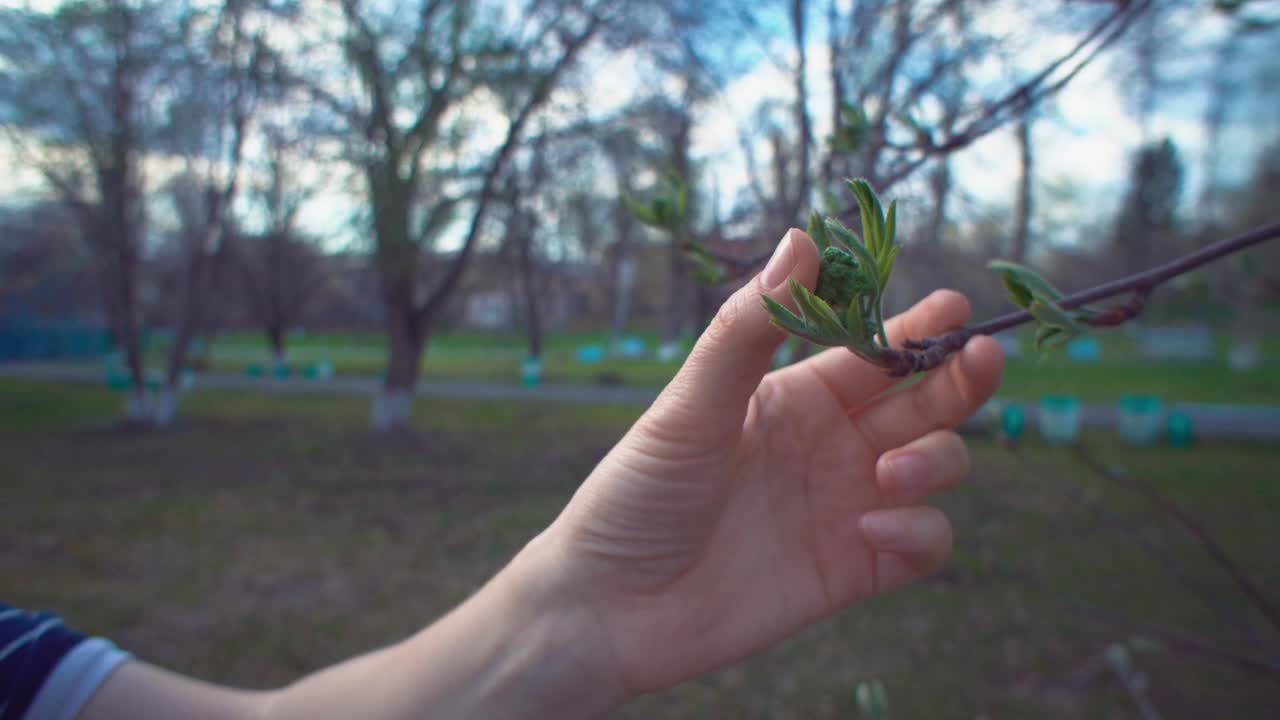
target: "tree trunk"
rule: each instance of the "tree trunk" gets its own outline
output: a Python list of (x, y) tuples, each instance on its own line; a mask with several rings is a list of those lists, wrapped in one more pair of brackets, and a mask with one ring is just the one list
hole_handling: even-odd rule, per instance
[(265, 331), (272, 353), (273, 361), (277, 364), (282, 364), (287, 361), (286, 334), (286, 330), (282, 322), (276, 321), (272, 321), (267, 323)]
[[(617, 233), (617, 238), (606, 274), (606, 294), (609, 299), (611, 339), (616, 342), (622, 338), (629, 323), (635, 276), (635, 263), (632, 250), (633, 236), (637, 221), (623, 203), (619, 202), (614, 205), (614, 228)], [(619, 196), (628, 196), (632, 194), (628, 170), (615, 158), (615, 173), (618, 177)]]
[[(837, 24), (838, 10), (836, 0), (829, 0), (827, 12), (828, 33), (828, 59), (832, 101), (831, 113), (832, 133), (836, 132), (841, 125), (843, 104), (846, 102), (843, 78), (841, 74), (840, 61), (842, 54), (840, 35)], [(834, 151), (828, 151), (823, 156), (820, 179), (822, 190), (828, 190), (834, 183), (837, 172), (837, 158)]]
[(629, 247), (619, 247), (616, 252), (611, 275), (612, 279), (609, 295), (611, 302), (611, 335), (615, 341), (620, 340), (625, 333), (630, 320), (631, 304), (635, 278), (635, 263)]
[(286, 339), (288, 321), (285, 306), (285, 249), (288, 238), (286, 227), (278, 226), (270, 236), (268, 242), (267, 274), (269, 279), (265, 311), (268, 318), (266, 328), (275, 363), (283, 364), (287, 358)]
[(426, 319), (415, 305), (418, 268), (418, 246), (410, 236), (410, 209), (413, 197), (413, 183), (399, 176), (395, 162), (381, 162), (367, 169), (373, 203), (375, 232), (377, 241), (376, 260), (383, 291), (383, 300), (389, 355), (383, 388), (374, 400), (373, 423), (375, 429), (383, 431), (406, 431), (410, 428), (412, 405), (424, 347)]
[(793, 0), (791, 13), (793, 34), (798, 60), (794, 76), (797, 97), (794, 111), (799, 134), (799, 145), (796, 189), (794, 196), (783, 202), (788, 202), (786, 222), (804, 224), (803, 210), (808, 205), (811, 185), (810, 166), (810, 147), (812, 143), (811, 119), (808, 112), (807, 69), (807, 44), (805, 26), (807, 11), (807, 0)]
[(680, 340), (690, 308), (689, 277), (684, 246), (687, 239), (689, 220), (693, 215), (695, 201), (689, 156), (689, 149), (692, 118), (686, 113), (681, 113), (677, 116), (671, 144), (673, 170), (685, 185), (688, 201), (685, 225), (671, 234), (669, 252), (669, 266), (670, 284), (664, 340), (670, 345)]
[(681, 337), (685, 318), (688, 311), (688, 304), (686, 300), (686, 264), (683, 251), (679, 242), (673, 237), (669, 245), (669, 285), (664, 328), (664, 341), (669, 344), (678, 342)]
[(510, 222), (516, 223), (513, 230), (519, 249), (519, 267), (526, 311), (525, 327), (529, 348), (529, 356), (533, 359), (540, 359), (542, 354), (542, 322), (532, 247), (533, 223), (529, 222), (524, 213), (517, 207)]
[(715, 289), (702, 283), (696, 283), (695, 308), (695, 315), (696, 323), (695, 334), (700, 335), (708, 326), (716, 310)]
[[(375, 398), (373, 420), (374, 428), (381, 431), (407, 431), (411, 429), (413, 400), (425, 347), (425, 333), (413, 311), (410, 294), (404, 301), (389, 297), (387, 303), (387, 329), (389, 345), (388, 365), (383, 388)], [(392, 295), (403, 295), (402, 291)]]
[(1019, 149), (1020, 173), (1015, 212), (1015, 227), (1012, 241), (1011, 258), (1013, 262), (1024, 263), (1027, 254), (1029, 242), (1029, 229), (1032, 212), (1033, 149), (1031, 143), (1031, 120), (1025, 113), (1016, 126), (1016, 132)]

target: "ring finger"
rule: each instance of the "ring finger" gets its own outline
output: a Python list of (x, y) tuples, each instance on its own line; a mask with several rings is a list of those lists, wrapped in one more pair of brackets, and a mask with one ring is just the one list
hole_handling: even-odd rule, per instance
[(965, 444), (958, 434), (950, 430), (938, 430), (927, 434), (903, 446), (880, 455), (876, 465), (876, 481), (887, 506), (901, 506), (918, 504), (932, 494), (959, 484), (968, 476), (970, 468), (969, 455)]

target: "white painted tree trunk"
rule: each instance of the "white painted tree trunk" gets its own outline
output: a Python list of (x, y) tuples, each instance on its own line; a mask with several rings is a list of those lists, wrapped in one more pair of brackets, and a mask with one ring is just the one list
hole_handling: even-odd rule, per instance
[(160, 389), (153, 393), (151, 404), (152, 423), (158, 427), (168, 427), (174, 422), (182, 396), (182, 392), (180, 388), (166, 387)]
[(126, 420), (131, 423), (143, 425), (151, 425), (151, 396), (147, 391), (135, 391), (129, 394), (126, 403), (124, 413)]
[(399, 431), (411, 429), (414, 392), (402, 389), (380, 389), (373, 398), (373, 427), (379, 431)]
[(131, 392), (127, 399), (124, 412), (125, 418), (129, 423), (152, 427), (166, 427), (172, 425), (176, 418), (183, 394), (181, 388), (164, 388), (155, 391)]

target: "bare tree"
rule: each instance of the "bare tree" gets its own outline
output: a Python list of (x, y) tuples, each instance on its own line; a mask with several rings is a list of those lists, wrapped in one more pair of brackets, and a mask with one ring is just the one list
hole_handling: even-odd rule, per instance
[[(13, 113), (8, 134), (62, 202), (72, 209), (95, 259), (107, 317), (125, 357), (134, 390), (126, 411), (129, 419), (148, 424), (170, 420), (176, 403), (174, 396), (191, 335), (199, 325), (211, 247), (216, 247), (234, 191), (241, 142), (252, 99), (250, 67), (259, 67), (262, 55), (242, 24), (251, 4), (231, 1), (211, 9), (159, 2), (118, 0), (80, 0), (64, 3), (48, 14), (17, 10), (3, 10), (0, 53), (13, 67)], [(177, 336), (160, 396), (153, 398), (147, 392), (141, 343), (140, 268), (147, 240), (147, 192), (143, 167), (149, 157), (176, 153), (186, 158), (187, 184), (197, 175), (205, 179), (198, 193), (184, 195), (177, 212), (189, 249)]]
[(304, 140), (290, 136), (282, 126), (272, 125), (262, 128), (266, 150), (266, 179), (248, 193), (256, 200), (266, 220), (261, 232), (235, 232), (231, 238), (234, 255), (244, 286), (244, 300), (249, 313), (263, 330), (276, 363), (287, 361), (287, 335), (303, 318), (308, 304), (322, 287), (328, 276), (314, 238), (309, 237), (297, 227), (297, 217), (304, 205), (313, 197), (315, 189), (298, 181), (297, 146)]
[[(907, 177), (934, 158), (951, 154), (1010, 122), (1066, 86), (1100, 53), (1116, 41), (1151, 4), (1151, 0), (1109, 4), (1090, 11), (1100, 15), (1071, 49), (1003, 91), (987, 96), (966, 92), (948, 124), (931, 117), (926, 107), (948, 91), (947, 78), (963, 74), (994, 47), (995, 40), (978, 33), (970, 17), (983, 3), (973, 0), (925, 1), (856, 0), (845, 14), (833, 3), (828, 7), (835, 109), (850, 107), (865, 110), (865, 131), (858, 151), (849, 154), (838, 149), (822, 161), (826, 178), (863, 175), (882, 192)], [(848, 122), (837, 115), (837, 127)]]
[[(313, 77), (305, 79), (312, 97), (325, 104), (339, 122), (350, 159), (360, 168), (365, 183), (389, 345), (389, 359), (384, 386), (376, 401), (374, 423), (380, 429), (400, 429), (408, 426), (413, 394), (432, 327), (459, 282), (481, 234), (503, 172), (531, 117), (542, 107), (568, 67), (601, 28), (612, 6), (607, 0), (585, 6), (568, 2), (531, 2), (517, 11), (515, 27), (482, 16), (489, 8), (478, 3), (423, 0), (412, 8), (397, 4), (392, 11), (354, 0), (340, 1), (341, 34), (337, 39), (343, 61), (359, 83), (353, 94)], [(439, 159), (453, 156), (467, 130), (458, 110), (495, 82), (518, 87), (520, 100), (506, 120), (501, 140), (482, 163), (478, 183), (464, 182)], [(451, 226), (456, 209), (465, 204), (471, 211), (459, 250), (448, 259), (431, 252), (434, 242)]]
[(139, 317), (139, 266), (146, 230), (145, 195), (142, 173), (147, 134), (159, 123), (153, 95), (161, 80), (162, 70), (179, 41), (168, 24), (175, 20), (170, 9), (160, 2), (139, 3), (114, 1), (65, 3), (49, 14), (10, 9), (0, 11), (0, 55), (20, 72), (11, 74), (12, 96), (9, 136), (30, 166), (38, 170), (59, 199), (71, 209), (93, 256), (106, 315), (125, 358), (134, 389), (128, 412), (130, 419), (149, 422)]
[[(615, 341), (621, 338), (629, 322), (632, 306), (632, 294), (635, 284), (636, 263), (634, 253), (639, 228), (636, 219), (623, 203), (612, 204), (611, 226), (616, 236), (611, 248), (605, 273), (605, 285), (609, 300), (611, 334)], [(629, 197), (635, 195), (634, 177), (642, 161), (639, 155), (634, 129), (622, 126), (609, 132), (602, 138), (601, 143), (614, 178), (617, 197)]]
[(182, 99), (169, 109), (169, 126), (160, 132), (162, 139), (183, 156), (183, 171), (169, 182), (168, 189), (177, 219), (182, 261), (179, 305), (173, 345), (167, 363), (163, 386), (154, 400), (153, 417), (161, 425), (171, 421), (175, 412), (192, 340), (204, 330), (208, 299), (221, 268), (227, 263), (231, 244), (231, 208), (239, 191), (244, 145), (250, 122), (276, 62), (261, 32), (253, 33), (247, 28), (249, 3), (229, 0), (207, 21), (210, 27), (186, 43), (189, 52), (180, 65), (177, 82)]

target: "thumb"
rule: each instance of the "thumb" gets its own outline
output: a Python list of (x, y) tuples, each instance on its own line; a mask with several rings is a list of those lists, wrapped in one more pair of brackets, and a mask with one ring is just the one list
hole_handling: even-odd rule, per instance
[(819, 256), (813, 240), (803, 231), (793, 228), (785, 234), (762, 272), (738, 290), (724, 303), (700, 338), (683, 366), (654, 405), (661, 406), (661, 417), (668, 428), (689, 437), (740, 429), (750, 398), (771, 366), (775, 352), (785, 337), (785, 333), (772, 324), (760, 296), (766, 295), (794, 309), (787, 286), (792, 278), (813, 289), (818, 274)]

